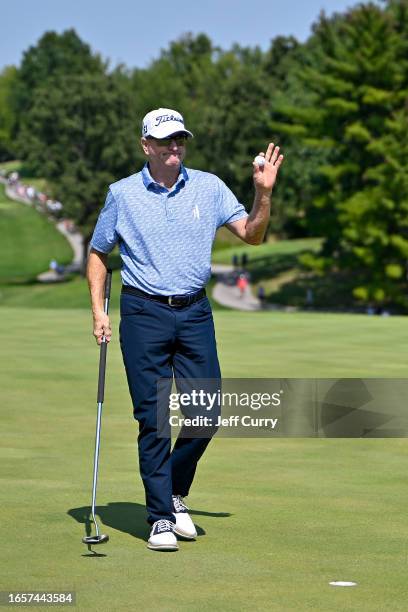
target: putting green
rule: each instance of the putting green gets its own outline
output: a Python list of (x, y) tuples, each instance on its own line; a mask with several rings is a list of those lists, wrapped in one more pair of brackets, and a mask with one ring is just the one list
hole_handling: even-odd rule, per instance
[[(171, 611), (212, 610), (324, 610), (406, 610), (406, 561), (408, 529), (406, 520), (408, 445), (406, 440), (214, 439), (200, 467), (189, 501), (200, 534), (196, 542), (181, 542), (179, 553), (153, 553), (145, 547), (144, 497), (137, 469), (136, 433), (116, 334), (109, 348), (103, 422), (98, 503), (103, 531), (110, 535), (110, 543), (90, 551), (81, 543), (90, 499), (96, 403), (97, 349), (91, 336), (91, 322), (88, 310), (2, 309), (2, 364), (1, 527), (2, 572), (0, 590), (76, 590), (78, 610), (117, 611), (138, 609)], [(254, 314), (215, 312), (221, 362), (224, 376), (407, 376), (407, 355), (404, 318), (266, 313)], [(329, 587), (330, 580), (357, 581), (356, 588)], [(117, 327), (118, 313), (113, 310), (112, 321)]]

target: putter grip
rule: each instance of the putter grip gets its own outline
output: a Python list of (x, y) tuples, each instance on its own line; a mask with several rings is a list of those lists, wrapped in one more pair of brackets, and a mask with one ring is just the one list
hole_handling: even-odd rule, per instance
[(101, 343), (100, 348), (99, 373), (98, 384), (97, 403), (103, 403), (104, 399), (105, 375), (106, 366), (107, 346), (109, 344), (105, 341)]
[(111, 269), (107, 269), (107, 273), (105, 283), (105, 299), (110, 299), (111, 287), (112, 274), (112, 270)]

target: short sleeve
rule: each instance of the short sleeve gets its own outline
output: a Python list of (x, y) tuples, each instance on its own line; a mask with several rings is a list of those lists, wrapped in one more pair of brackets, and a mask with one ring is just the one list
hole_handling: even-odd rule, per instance
[(117, 203), (111, 191), (109, 189), (104, 206), (100, 213), (91, 241), (90, 246), (96, 250), (103, 253), (109, 253), (118, 241), (118, 235), (116, 230), (117, 222)]
[(244, 206), (240, 203), (230, 189), (226, 186), (224, 182), (218, 179), (219, 196), (218, 194), (219, 210), (217, 228), (226, 224), (227, 223), (231, 223), (247, 216), (248, 216)]

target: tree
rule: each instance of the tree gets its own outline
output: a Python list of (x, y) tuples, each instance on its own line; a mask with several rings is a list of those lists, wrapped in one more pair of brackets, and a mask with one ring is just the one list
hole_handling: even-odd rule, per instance
[(370, 142), (368, 146), (372, 154), (376, 154), (383, 160), (366, 172), (367, 185), (364, 190), (357, 192), (342, 204), (340, 218), (344, 228), (343, 234), (351, 246), (353, 256), (360, 264), (370, 269), (370, 273), (354, 290), (355, 296), (364, 301), (371, 301), (379, 303), (392, 302), (406, 309), (408, 308), (408, 142), (408, 103), (404, 108), (396, 112), (386, 120), (384, 134), (377, 139)]
[(5, 161), (13, 158), (15, 148), (14, 137), (14, 133), (16, 118), (12, 102), (12, 92), (16, 82), (17, 76), (17, 69), (13, 66), (5, 67), (0, 75), (0, 161)]
[(65, 214), (72, 218), (83, 234), (84, 264), (87, 254), (87, 249), (96, 219), (110, 183), (132, 173), (137, 141), (130, 89), (118, 75), (85, 74), (48, 79), (45, 87), (36, 87), (36, 100), (27, 115), (27, 120), (22, 131), (21, 144), (26, 162), (37, 174), (46, 178), (52, 184), (54, 196), (63, 201)]
[(397, 221), (404, 213), (404, 195), (399, 196), (391, 188), (392, 183), (381, 179), (389, 173), (389, 152), (378, 147), (380, 141), (393, 148), (393, 156), (404, 164), (404, 151), (397, 152), (396, 135), (404, 124), (406, 92), (402, 86), (406, 81), (406, 61), (403, 62), (401, 24), (397, 22), (390, 11), (384, 11), (374, 4), (361, 5), (345, 14), (329, 20), (323, 14), (314, 28), (314, 35), (308, 44), (311, 51), (299, 76), (308, 90), (305, 103), (281, 108), (282, 123), (295, 133), (302, 144), (320, 151), (327, 150), (327, 161), (319, 167), (319, 193), (315, 193), (312, 205), (307, 212), (311, 224), (317, 234), (325, 237), (323, 248), (319, 256), (308, 260), (318, 269), (345, 272), (354, 282), (354, 297), (366, 301), (382, 303), (396, 300), (397, 295), (401, 295), (401, 282), (397, 277), (395, 244), (404, 239), (405, 229)]
[(232, 51), (234, 60), (229, 59), (229, 72), (226, 78), (220, 80), (218, 91), (212, 105), (207, 110), (199, 135), (203, 143), (206, 166), (208, 170), (217, 174), (228, 184), (240, 200), (250, 206), (253, 198), (252, 171), (252, 160), (260, 150), (265, 150), (265, 142), (268, 136), (265, 127), (269, 115), (270, 93), (267, 80), (263, 71), (262, 56), (259, 50), (245, 50), (236, 46)]
[(20, 132), (26, 122), (26, 114), (35, 102), (38, 88), (46, 88), (48, 80), (63, 79), (73, 75), (90, 74), (104, 74), (107, 67), (98, 54), (92, 54), (90, 46), (82, 41), (73, 29), (69, 29), (61, 34), (51, 31), (44, 33), (35, 46), (30, 47), (24, 52), (22, 62), (17, 74), (17, 79), (13, 91), (13, 106), (17, 116), (16, 135)]
[(196, 35), (186, 34), (177, 40), (170, 43), (169, 48), (162, 51), (159, 58), (153, 62), (147, 69), (134, 71), (132, 77), (132, 86), (134, 91), (137, 116), (140, 125), (144, 115), (153, 108), (162, 107), (178, 109), (183, 115), (187, 124), (191, 126), (195, 136), (194, 140), (189, 144), (188, 155), (188, 164), (198, 168), (206, 169), (205, 149), (208, 148), (208, 130), (212, 128), (209, 119), (210, 110), (217, 104), (221, 74), (218, 68), (219, 49), (214, 48), (209, 38), (203, 34)]
[(301, 58), (303, 45), (300, 44), (294, 36), (276, 36), (272, 41), (263, 61), (265, 70), (272, 78), (276, 87), (282, 90), (285, 89), (284, 84), (286, 83), (293, 68), (293, 64)]
[(327, 150), (324, 146), (312, 147), (302, 139), (307, 130), (304, 116), (299, 115), (297, 123), (293, 122), (298, 113), (306, 106), (313, 108), (313, 94), (301, 76), (304, 68), (311, 60), (310, 44), (301, 44), (293, 37), (278, 36), (271, 41), (271, 45), (265, 56), (265, 69), (270, 80), (269, 95), (269, 110), (265, 129), (281, 147), (285, 155), (285, 163), (279, 178), (279, 187), (274, 194), (271, 221), (272, 229), (282, 236), (296, 237), (308, 235), (316, 236), (316, 229), (309, 221), (308, 208), (319, 190), (318, 168), (327, 161)]

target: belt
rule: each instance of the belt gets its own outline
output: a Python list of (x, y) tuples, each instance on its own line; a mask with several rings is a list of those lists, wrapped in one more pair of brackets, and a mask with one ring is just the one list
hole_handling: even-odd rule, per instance
[(155, 295), (144, 292), (132, 286), (122, 285), (121, 293), (131, 294), (151, 300), (156, 301), (175, 307), (181, 307), (193, 304), (206, 296), (205, 288), (195, 293), (189, 294), (182, 296), (171, 296)]

